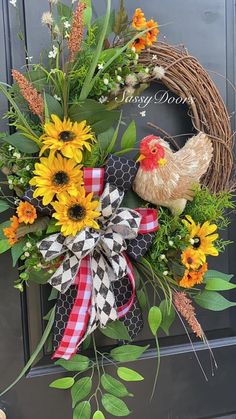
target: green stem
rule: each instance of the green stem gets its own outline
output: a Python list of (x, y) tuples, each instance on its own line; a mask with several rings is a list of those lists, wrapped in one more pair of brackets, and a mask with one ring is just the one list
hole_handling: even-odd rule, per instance
[(93, 86), (94, 82), (92, 84), (92, 80), (97, 67), (100, 55), (102, 51), (107, 32), (108, 27), (110, 18), (111, 10), (111, 0), (107, 0), (107, 9), (102, 32), (100, 38), (98, 42), (97, 48), (95, 52), (93, 61), (86, 77), (81, 91), (79, 100), (81, 101), (86, 99), (88, 96)]
[(158, 339), (156, 335), (155, 337), (157, 353), (157, 365), (155, 377), (153, 385), (152, 394), (151, 392), (150, 402), (153, 399), (157, 383), (158, 375), (159, 375), (160, 363), (160, 349)]
[(27, 372), (32, 365), (42, 349), (46, 342), (48, 337), (49, 336), (53, 326), (55, 314), (55, 306), (52, 310), (47, 326), (39, 343), (34, 352), (25, 366), (22, 370), (21, 372), (14, 382), (1, 393), (0, 396), (1, 397), (14, 387)]

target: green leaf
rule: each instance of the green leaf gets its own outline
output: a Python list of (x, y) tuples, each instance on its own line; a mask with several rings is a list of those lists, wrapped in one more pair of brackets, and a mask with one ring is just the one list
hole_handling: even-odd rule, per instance
[(131, 190), (126, 193), (123, 201), (122, 202), (122, 207), (127, 207), (133, 209), (141, 207), (143, 207), (147, 204), (132, 190)]
[(150, 329), (153, 335), (156, 336), (156, 334), (161, 324), (162, 318), (162, 313), (159, 307), (155, 306), (154, 306), (150, 308), (148, 316), (148, 321)]
[(85, 351), (90, 347), (90, 346), (92, 339), (91, 340), (91, 335), (88, 335), (85, 340), (84, 340), (82, 344), (84, 352)]
[(140, 381), (144, 380), (144, 377), (137, 372), (131, 369), (124, 367), (120, 367), (117, 369), (117, 373), (119, 377), (120, 378), (125, 381), (129, 382), (133, 382)]
[(123, 31), (125, 30), (128, 24), (128, 17), (124, 4), (124, 0), (121, 0), (120, 2), (120, 6), (119, 10), (116, 14), (114, 28), (114, 32), (117, 36), (118, 35)]
[(17, 231), (17, 238), (20, 238), (26, 235), (26, 234), (33, 233), (40, 231), (46, 230), (50, 220), (50, 218), (46, 216), (47, 217), (38, 218), (33, 224), (29, 225), (20, 225)]
[(84, 377), (80, 379), (73, 385), (73, 386), (71, 390), (72, 402), (72, 407), (74, 408), (76, 404), (88, 396), (91, 391), (92, 387), (92, 381), (91, 377)]
[[(100, 36), (103, 28), (104, 26), (105, 16), (101, 16), (94, 21), (93, 26), (93, 31), (96, 38), (97, 43), (98, 41)], [(114, 25), (115, 19), (115, 11), (116, 10), (112, 11), (110, 16), (108, 25), (106, 33), (106, 37), (107, 37), (112, 33)]]
[(222, 311), (228, 309), (228, 308), (236, 306), (236, 303), (228, 301), (227, 299), (217, 292), (215, 291), (208, 291), (206, 290), (197, 295), (194, 299), (197, 304), (201, 307), (212, 311)]
[(58, 2), (57, 7), (58, 16), (61, 18), (66, 18), (68, 21), (71, 17), (72, 13), (72, 8), (61, 2)]
[(92, 0), (84, 0), (84, 2), (86, 5), (86, 9), (84, 11), (83, 16), (83, 20), (84, 26), (90, 27), (91, 26), (92, 14)]
[(51, 219), (48, 225), (48, 227), (46, 233), (47, 234), (52, 234), (56, 232), (59, 232), (60, 230), (60, 226), (57, 226), (56, 223), (58, 221)]
[(114, 130), (111, 126), (108, 130), (98, 135), (97, 139), (101, 150), (106, 151), (108, 148), (110, 144), (114, 134)]
[(61, 104), (52, 96), (47, 93), (45, 93), (45, 99), (46, 105), (48, 112), (49, 116), (51, 116), (53, 114), (57, 115), (60, 119), (63, 119), (64, 115), (64, 113)]
[(115, 131), (114, 132), (113, 136), (109, 145), (106, 151), (107, 151), (108, 154), (113, 152), (115, 147), (119, 132), (120, 125), (121, 123), (122, 113), (120, 113), (120, 115), (118, 123)]
[(209, 270), (205, 273), (204, 278), (204, 283), (206, 283), (208, 279), (217, 278), (219, 278), (225, 281), (229, 281), (228, 282), (232, 279), (234, 275), (231, 275), (227, 274), (214, 270)]
[(91, 99), (88, 99), (81, 102), (76, 103), (69, 108), (69, 116), (72, 121), (80, 122), (86, 120), (96, 134), (97, 135), (106, 131), (118, 120), (120, 115), (120, 111), (108, 111), (105, 105)]
[(132, 149), (134, 146), (136, 142), (137, 134), (135, 121), (132, 121), (124, 133), (121, 140), (121, 148), (124, 149)]
[(124, 345), (119, 347), (118, 347), (111, 350), (110, 354), (114, 360), (118, 361), (119, 362), (124, 362), (133, 361), (139, 358), (149, 347), (149, 345), (144, 347), (140, 346), (132, 345)]
[(130, 395), (130, 394), (124, 384), (122, 383), (118, 380), (106, 373), (101, 376), (101, 383), (104, 389), (105, 390), (110, 393), (118, 397), (125, 397)]
[(97, 410), (94, 414), (92, 419), (105, 419), (105, 417), (101, 411)]
[(49, 387), (59, 389), (67, 389), (71, 388), (74, 384), (75, 381), (73, 377), (64, 377), (66, 378), (61, 378), (54, 381), (49, 385)]
[(50, 318), (53, 310), (54, 310), (54, 306), (53, 308), (49, 310), (47, 314), (43, 316), (43, 320), (48, 321), (49, 321)]
[(10, 246), (8, 239), (1, 239), (0, 242), (0, 254), (1, 254), (5, 252), (11, 248), (11, 244)]
[(52, 287), (51, 292), (48, 298), (48, 301), (52, 301), (57, 299), (58, 297), (58, 293), (59, 291)]
[(236, 288), (236, 284), (233, 284), (220, 278), (212, 278), (208, 280), (207, 280), (205, 288), (205, 290), (214, 291), (222, 291), (234, 289)]
[(13, 146), (23, 153), (30, 154), (38, 153), (39, 149), (39, 147), (34, 141), (27, 138), (26, 137), (23, 133), (17, 132), (13, 134), (0, 139), (0, 143), (4, 143), (5, 142)]
[(5, 201), (0, 199), (0, 213), (1, 213), (5, 211), (10, 208), (9, 204)]
[(90, 419), (91, 415), (91, 406), (89, 401), (84, 401), (80, 403), (79, 403), (74, 410), (73, 415), (73, 419)]
[(174, 322), (175, 316), (175, 311), (173, 306), (168, 304), (167, 300), (163, 300), (160, 304), (160, 309), (162, 313), (162, 321), (160, 326), (166, 334), (167, 335), (169, 335), (169, 329), (173, 322)]
[(112, 339), (119, 340), (125, 340), (129, 341), (131, 340), (128, 332), (126, 327), (121, 321), (117, 320), (110, 323), (105, 327), (107, 328), (101, 328), (99, 329), (102, 334)]
[(139, 289), (141, 290), (137, 290), (136, 292), (139, 303), (142, 310), (146, 310), (145, 309), (147, 306), (147, 300), (145, 292), (143, 289)]
[(70, 371), (84, 371), (89, 367), (90, 361), (88, 357), (81, 355), (75, 355), (69, 360), (60, 359), (55, 362), (56, 365), (58, 365), (62, 366), (65, 370)]
[(41, 269), (38, 271), (32, 268), (29, 272), (30, 281), (35, 282), (35, 283), (43, 285), (46, 284), (52, 275), (53, 274), (48, 273), (48, 271), (46, 270)]
[(4, 228), (6, 228), (10, 226), (11, 222), (12, 221), (8, 220), (0, 224), (0, 240), (3, 239), (4, 239), (5, 241), (6, 237), (3, 232)]
[(93, 86), (92, 85), (92, 81), (98, 65), (100, 55), (103, 49), (104, 42), (107, 35), (107, 33), (109, 25), (111, 13), (111, 0), (107, 0), (107, 4), (106, 13), (101, 31), (97, 44), (96, 49), (93, 55), (93, 59), (89, 68), (85, 79), (83, 85), (80, 96), (80, 100), (83, 100), (87, 98)]
[(13, 267), (15, 267), (18, 260), (22, 254), (23, 254), (25, 245), (27, 241), (27, 240), (25, 237), (24, 239), (19, 241), (15, 244), (12, 246), (11, 251), (12, 258), (13, 262)]
[(131, 413), (128, 408), (124, 401), (110, 394), (104, 394), (102, 397), (102, 404), (105, 410), (109, 413), (114, 416), (121, 417), (127, 416)]

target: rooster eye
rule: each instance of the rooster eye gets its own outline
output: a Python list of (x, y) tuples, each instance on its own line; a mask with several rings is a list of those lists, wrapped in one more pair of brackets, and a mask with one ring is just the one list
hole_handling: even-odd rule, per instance
[(152, 154), (156, 154), (157, 150), (157, 148), (155, 147), (151, 150)]

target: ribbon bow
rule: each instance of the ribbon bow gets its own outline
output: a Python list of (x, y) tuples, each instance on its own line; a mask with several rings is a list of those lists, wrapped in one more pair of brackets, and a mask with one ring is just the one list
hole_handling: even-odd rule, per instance
[(100, 209), (101, 215), (99, 219), (101, 227), (98, 231), (88, 228), (80, 232), (74, 237), (70, 236), (66, 238), (59, 233), (50, 236), (39, 243), (38, 247), (43, 256), (46, 261), (50, 261), (57, 257), (65, 254), (65, 258), (60, 266), (50, 279), (49, 283), (59, 291), (64, 294), (70, 286), (74, 283), (82, 261), (85, 257), (89, 255), (93, 281), (93, 293), (95, 300), (96, 317), (102, 327), (105, 327), (109, 320), (116, 320), (118, 317), (116, 308), (115, 299), (112, 287), (112, 282), (124, 277), (127, 273), (127, 260), (123, 253), (126, 249), (126, 239), (133, 239), (137, 237), (141, 221), (141, 216), (137, 211), (126, 208), (120, 208), (124, 193), (111, 184), (107, 183), (100, 199)]

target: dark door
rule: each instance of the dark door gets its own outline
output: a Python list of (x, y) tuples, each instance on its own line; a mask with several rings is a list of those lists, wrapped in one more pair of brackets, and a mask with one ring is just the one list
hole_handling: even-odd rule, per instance
[[(236, 310), (212, 315), (202, 310), (199, 314), (203, 326), (206, 331), (219, 367), (213, 377), (208, 352), (200, 342), (195, 347), (208, 378), (206, 382), (191, 350), (191, 345), (187, 342), (180, 324), (172, 328), (170, 337), (161, 339), (161, 369), (155, 395), (151, 405), (149, 399), (153, 383), (156, 360), (155, 350), (150, 349), (145, 357), (133, 366), (145, 376), (144, 382), (130, 386), (130, 390), (137, 396), (129, 402), (135, 419), (177, 419), (236, 418), (236, 398), (235, 393), (236, 371)], [(166, 41), (175, 44), (185, 44), (189, 51), (207, 68), (214, 79), (231, 113), (235, 110), (235, 93), (226, 79), (234, 83), (235, 79), (234, 41), (235, 37), (235, 7), (234, 0), (148, 0), (127, 0), (127, 6), (131, 15), (135, 7), (142, 7), (147, 15), (153, 16), (161, 25), (161, 38), (166, 37)], [(33, 286), (22, 296), (12, 287), (17, 275), (17, 270), (12, 269), (10, 257), (4, 254), (1, 258), (0, 269), (0, 388), (4, 388), (16, 377), (39, 340), (44, 326), (42, 318), (45, 313), (45, 298), (38, 285)], [(60, 376), (61, 371), (52, 364), (45, 348), (36, 364), (13, 390), (4, 396), (0, 402), (6, 407), (8, 419), (70, 419), (71, 415), (69, 394), (47, 388), (49, 383)], [(10, 82), (10, 68), (19, 68), (25, 64), (25, 54), (22, 44), (17, 36), (20, 18), (28, 50), (28, 56), (33, 56), (36, 63), (40, 50), (48, 44), (47, 32), (41, 27), (41, 14), (48, 9), (48, 2), (44, 0), (18, 0), (18, 11), (6, 0), (1, 0), (0, 22), (1, 80)], [(128, 111), (139, 120), (140, 138), (147, 129), (147, 122), (152, 122), (174, 135), (193, 131), (185, 109), (181, 106), (151, 105), (146, 109), (146, 118), (140, 118), (139, 110), (132, 106)], [(215, 267), (226, 272), (236, 273), (235, 244), (217, 263)], [(236, 223), (235, 219), (228, 232), (228, 238), (235, 239)], [(7, 102), (1, 96), (0, 105), (0, 113), (2, 116), (7, 109)], [(104, 9), (105, 1), (96, 0), (96, 12), (100, 13)], [(142, 344), (150, 339), (145, 330), (137, 340)], [(6, 120), (0, 124), (3, 131), (7, 129)], [(157, 87), (152, 87), (150, 94), (154, 92)], [(232, 125), (236, 116), (232, 113)], [(118, 4), (118, 0), (113, 0), (114, 6)]]

